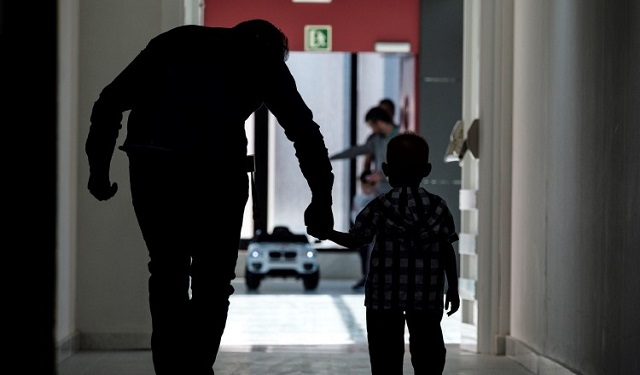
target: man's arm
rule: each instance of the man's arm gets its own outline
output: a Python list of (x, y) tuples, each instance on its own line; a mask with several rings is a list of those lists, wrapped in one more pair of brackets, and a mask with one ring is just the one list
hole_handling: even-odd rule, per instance
[(107, 200), (113, 197), (116, 193), (118, 189), (117, 183), (111, 183), (109, 175), (110, 165), (120, 127), (122, 127), (118, 121), (118, 127), (103, 127), (91, 125), (88, 137), (85, 146), (85, 151), (87, 155), (89, 163), (90, 173), (88, 184), (88, 189), (95, 198), (101, 201)]
[(117, 191), (117, 183), (111, 183), (109, 174), (111, 162), (119, 132), (122, 127), (121, 121), (123, 116), (121, 111), (114, 105), (109, 97), (109, 86), (107, 86), (92, 108), (91, 123), (88, 136), (85, 145), (85, 151), (88, 158), (90, 173), (88, 184), (88, 188), (91, 194), (97, 199), (101, 201), (109, 199), (115, 195)]
[(144, 88), (149, 72), (145, 67), (150, 58), (149, 45), (108, 85), (103, 89), (93, 106), (90, 119), (91, 124), (85, 146), (85, 151), (89, 160), (90, 173), (88, 188), (91, 194), (98, 200), (108, 200), (117, 193), (117, 183), (111, 183), (109, 175), (110, 165), (115, 148), (117, 139), (122, 125), (123, 112), (132, 108), (134, 102), (140, 91)]

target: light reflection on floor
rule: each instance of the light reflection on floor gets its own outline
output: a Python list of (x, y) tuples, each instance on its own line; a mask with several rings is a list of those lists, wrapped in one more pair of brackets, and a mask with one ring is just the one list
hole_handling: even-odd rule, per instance
[[(299, 374), (328, 375), (371, 375), (364, 320), (363, 295), (361, 291), (351, 291), (352, 280), (322, 280), (318, 289), (310, 292), (304, 291), (300, 281), (292, 280), (271, 280), (263, 284), (258, 292), (248, 293), (244, 287), (244, 279), (239, 279), (233, 282), (237, 292), (232, 296), (229, 318), (218, 357), (214, 366), (216, 374), (243, 375), (284, 375)], [(467, 334), (459, 319), (460, 314), (456, 313), (451, 317), (443, 317), (442, 326), (447, 344), (447, 363), (443, 374), (504, 375), (531, 375), (523, 366), (509, 357), (478, 354), (474, 352), (462, 350), (459, 342), (460, 332)], [(154, 371), (149, 350), (79, 351), (58, 365), (58, 375), (152, 375)], [(408, 349), (404, 359), (404, 374), (413, 373)]]
[[(338, 280), (323, 280), (317, 290), (305, 293), (300, 283), (295, 280), (265, 280), (258, 293), (249, 293), (244, 290), (243, 279), (235, 281), (236, 294), (232, 295), (228, 320), (221, 344), (223, 351), (225, 346), (243, 347), (290, 345), (355, 346), (366, 346), (366, 334), (365, 311), (363, 304), (363, 293), (350, 290), (350, 281)], [(447, 344), (460, 344), (460, 312), (450, 317), (444, 315), (442, 323), (444, 337)], [(408, 331), (405, 337), (408, 343)]]

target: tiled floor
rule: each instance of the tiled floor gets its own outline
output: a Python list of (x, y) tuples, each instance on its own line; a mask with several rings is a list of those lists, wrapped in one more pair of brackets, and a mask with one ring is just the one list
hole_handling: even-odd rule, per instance
[[(241, 278), (235, 282), (236, 292), (232, 297), (229, 317), (218, 359), (214, 367), (217, 375), (283, 375), (287, 374), (342, 375), (370, 374), (367, 349), (362, 291), (351, 291), (352, 280), (322, 280), (317, 290), (305, 293), (301, 282), (291, 279), (265, 279), (258, 292), (246, 292)], [(58, 375), (153, 375), (150, 351), (95, 352), (78, 352), (58, 365)], [(479, 355), (459, 349), (460, 326), (459, 313), (450, 317), (444, 317), (442, 324), (448, 350), (445, 374), (508, 375), (531, 375), (520, 364), (504, 356)], [(408, 351), (405, 360), (405, 374), (412, 374)]]

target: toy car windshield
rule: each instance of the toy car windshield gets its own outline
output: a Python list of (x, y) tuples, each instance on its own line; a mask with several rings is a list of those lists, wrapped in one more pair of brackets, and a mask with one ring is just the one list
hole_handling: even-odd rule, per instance
[(275, 227), (271, 234), (264, 232), (257, 234), (250, 242), (279, 242), (302, 243), (309, 243), (309, 240), (306, 235), (302, 234), (295, 234), (291, 232), (288, 228), (284, 227)]

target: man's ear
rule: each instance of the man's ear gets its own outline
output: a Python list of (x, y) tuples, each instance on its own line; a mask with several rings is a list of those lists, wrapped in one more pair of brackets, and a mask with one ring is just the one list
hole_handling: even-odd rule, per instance
[(432, 164), (428, 162), (424, 169), (423, 173), (423, 177), (427, 177), (431, 172), (432, 168)]

